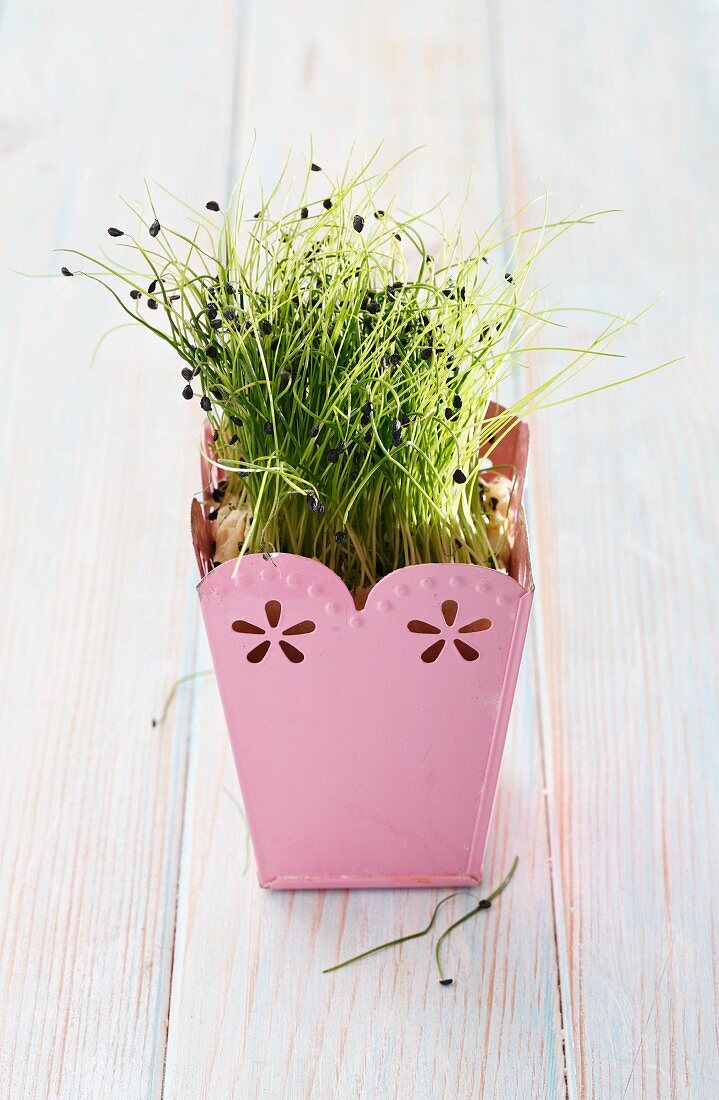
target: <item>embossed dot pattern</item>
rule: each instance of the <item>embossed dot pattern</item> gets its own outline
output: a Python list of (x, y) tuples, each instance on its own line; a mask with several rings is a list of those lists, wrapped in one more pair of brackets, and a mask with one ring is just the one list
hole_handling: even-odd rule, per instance
[[(413, 618), (405, 622), (408, 634), (425, 635), (426, 641), (419, 655), (424, 664), (434, 664), (441, 655), (453, 652), (464, 661), (474, 664), (481, 656), (472, 636), (492, 629), (492, 618), (485, 616), (474, 618), (463, 615), (461, 590), (469, 587), (476, 592), (488, 595), (505, 617), (515, 619), (517, 598), (513, 592), (498, 590), (492, 579), (481, 578), (475, 582), (471, 575), (453, 573), (449, 576), (445, 573), (441, 579), (444, 586), (457, 591), (458, 597), (443, 600), (429, 620)], [(302, 664), (306, 655), (289, 638), (299, 638), (316, 630), (314, 619), (296, 617), (284, 607), (281, 600), (269, 599), (264, 602), (264, 614), (256, 622), (238, 618), (231, 623), (233, 633), (247, 636), (248, 646), (244, 656), (250, 664), (259, 664), (276, 648), (291, 664)], [(271, 568), (264, 567), (255, 572), (255, 578), (263, 583), (279, 581), (287, 585), (288, 589), (300, 596), (303, 590), (313, 600), (333, 594), (333, 585), (327, 586), (295, 569), (285, 574), (274, 563)], [(344, 603), (331, 599), (320, 605), (325, 615), (336, 620), (342, 619), (354, 631), (366, 625), (373, 611), (385, 614), (396, 612), (400, 605), (387, 598), (380, 598), (374, 604), (370, 601), (366, 610), (347, 615)], [(401, 599), (437, 592), (438, 582), (433, 576), (413, 577), (413, 583), (397, 583), (391, 587), (392, 595)], [(251, 577), (237, 578), (246, 585)]]

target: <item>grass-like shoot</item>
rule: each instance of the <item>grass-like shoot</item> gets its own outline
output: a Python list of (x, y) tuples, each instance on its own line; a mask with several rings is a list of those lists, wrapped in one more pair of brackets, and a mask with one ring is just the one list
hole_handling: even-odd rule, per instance
[[(388, 194), (390, 171), (375, 171), (373, 160), (335, 180), (311, 164), (298, 185), (289, 183), (286, 171), (257, 208), (246, 209), (246, 187), (240, 184), (225, 213), (213, 199), (189, 215), (184, 231), (166, 225), (150, 196), (146, 212), (129, 206), (133, 227), (109, 228), (115, 260), (71, 252), (93, 263), (92, 271), (63, 269), (64, 275), (84, 274), (108, 287), (126, 313), (174, 347), (183, 363), (178, 395), (201, 402), (215, 436), (210, 455), (222, 487), (209, 516), (226, 522), (223, 559), (249, 552), (290, 552), (318, 559), (341, 575), (350, 588), (363, 588), (396, 568), (422, 562), (460, 562), (501, 567), (509, 551), (508, 499), (512, 491), (492, 470), (491, 448), (510, 428), (515, 418), (556, 400), (556, 390), (607, 348), (627, 320), (609, 315), (590, 346), (574, 348), (536, 338), (543, 329), (561, 333), (563, 314), (543, 305), (530, 273), (547, 244), (590, 216), (550, 222), (545, 203), (531, 228), (515, 233), (498, 223), (469, 242), (459, 229), (444, 230), (440, 208), (420, 215), (406, 214)], [(487, 418), (488, 405), (526, 365), (527, 352), (556, 348), (557, 370), (498, 414)]]

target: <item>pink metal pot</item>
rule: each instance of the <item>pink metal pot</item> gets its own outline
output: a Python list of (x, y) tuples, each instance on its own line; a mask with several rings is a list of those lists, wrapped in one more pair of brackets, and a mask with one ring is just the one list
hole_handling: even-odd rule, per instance
[[(533, 594), (526, 530), (518, 491), (515, 541), (509, 575), (472, 565), (424, 564), (400, 569), (377, 582), (361, 611), (339, 576), (317, 561), (282, 553), (267, 560), (259, 553), (245, 556), (235, 574), (234, 561), (212, 568), (210, 534), (200, 504), (193, 505), (193, 533), (201, 577), (198, 592), (240, 783), (261, 884), (272, 889), (349, 887), (472, 886), (479, 882), (504, 743)], [(528, 428), (519, 422), (492, 456), (525, 476)]]

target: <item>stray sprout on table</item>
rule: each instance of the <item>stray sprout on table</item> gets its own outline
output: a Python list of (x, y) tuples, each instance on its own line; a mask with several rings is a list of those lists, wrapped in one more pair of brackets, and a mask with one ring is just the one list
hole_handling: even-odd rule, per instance
[(490, 908), (493, 901), (501, 895), (512, 880), (519, 861), (516, 856), (510, 869), (500, 884), (487, 897), (479, 899), (473, 894), (467, 891), (457, 891), (445, 896), (437, 904), (426, 927), (417, 932), (398, 937), (369, 949), (342, 962), (324, 969), (323, 973), (331, 973), (388, 948), (400, 945), (414, 939), (421, 938), (428, 934), (432, 929), (442, 906), (457, 896), (468, 897), (476, 903), (467, 913), (449, 925), (437, 940), (435, 948), (435, 960), (439, 976), (439, 984), (443, 986), (453, 985), (453, 979), (445, 977), (442, 965), (440, 950), (443, 943), (453, 930), (479, 913)]
[[(349, 167), (335, 180), (312, 160), (297, 187), (288, 182), (286, 170), (248, 219), (244, 181), (223, 213), (215, 198), (189, 217), (187, 228), (173, 228), (160, 218), (149, 195), (149, 216), (128, 204), (128, 224), (108, 228), (118, 260), (66, 250), (94, 265), (88, 271), (60, 269), (65, 276), (83, 275), (106, 286), (126, 313), (175, 349), (183, 362), (178, 396), (198, 400), (212, 427), (212, 461), (223, 486), (212, 504), (217, 564), (249, 552), (289, 552), (315, 558), (337, 571), (350, 588), (362, 588), (406, 564), (450, 561), (505, 568), (511, 551), (512, 472), (493, 468), (492, 451), (519, 416), (555, 402), (556, 391), (596, 357), (610, 354), (607, 347), (629, 320), (606, 314), (588, 346), (566, 347), (555, 336), (550, 349), (536, 338), (546, 328), (561, 333), (564, 311), (544, 306), (528, 276), (545, 248), (573, 226), (590, 222), (591, 216), (551, 221), (545, 200), (535, 224), (516, 232), (499, 224), (467, 241), (460, 230), (444, 231), (440, 209), (424, 214), (406, 214), (391, 194), (391, 170), (375, 170), (376, 155), (354, 172)], [(500, 386), (525, 369), (527, 352), (552, 350), (559, 364), (553, 374), (492, 417), (486, 413)]]

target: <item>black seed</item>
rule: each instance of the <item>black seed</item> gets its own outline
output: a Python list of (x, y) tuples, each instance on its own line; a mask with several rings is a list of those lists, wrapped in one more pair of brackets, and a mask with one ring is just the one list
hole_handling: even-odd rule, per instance
[(190, 400), (194, 395), (193, 391), (192, 386), (187, 384), (182, 391), (182, 395), (186, 400)]
[(172, 295), (168, 298), (170, 303), (180, 300), (181, 295), (177, 294), (176, 295)]
[(119, 229), (114, 227), (108, 228), (108, 233), (111, 237), (115, 238), (120, 237), (124, 235), (123, 231)]
[(193, 376), (193, 372), (192, 368), (188, 367), (184, 367), (181, 372), (182, 377), (189, 382)]
[(339, 448), (330, 448), (327, 453), (327, 458), (328, 462), (333, 463), (337, 462), (340, 456), (341, 452)]
[(320, 515), (324, 513), (324, 506), (317, 496), (312, 494), (308, 494), (306, 499), (307, 499), (308, 508), (312, 513)]
[(215, 331), (219, 331), (222, 327), (222, 320), (218, 317), (210, 320), (210, 327)]
[(148, 287), (147, 292), (150, 295), (154, 293), (157, 287), (158, 283), (157, 279), (154, 279)]
[(401, 281), (395, 281), (392, 285), (392, 289), (395, 290), (401, 289), (404, 285)]
[(398, 233), (397, 232), (394, 236), (397, 241), (401, 241), (401, 235)]
[(208, 317), (212, 320), (216, 318), (218, 313), (218, 308), (214, 302), (207, 306), (206, 312)]
[(270, 436), (273, 434), (272, 422), (266, 421), (263, 426), (263, 430), (265, 435)]
[(332, 200), (328, 198), (324, 200), (323, 201), (323, 207), (328, 210), (332, 207)]
[(508, 283), (512, 284), (514, 280), (513, 279), (512, 275), (509, 273), (505, 273), (505, 279)]
[(490, 330), (489, 326), (485, 326), (482, 331), (479, 338), (481, 342), (486, 336), (487, 336)]
[(319, 172), (322, 170), (320, 166), (313, 162), (311, 165), (311, 171), (315, 172)]
[(155, 219), (149, 229), (149, 233), (151, 237), (155, 238), (159, 233), (161, 228), (159, 220)]
[(206, 208), (211, 211), (218, 212), (220, 208), (218, 203), (214, 199), (206, 203)]
[(356, 232), (361, 233), (364, 227), (364, 219), (360, 214), (356, 214), (353, 219), (353, 227)]
[(429, 255), (426, 255), (425, 259), (427, 263), (432, 263), (433, 261), (433, 256)]
[(427, 361), (432, 357), (433, 351), (431, 347), (427, 348), (423, 348), (421, 352), (420, 351), (420, 356), (422, 360)]
[(149, 309), (154, 310), (158, 308), (158, 304), (156, 300), (152, 298), (150, 298), (147, 303)]
[(307, 219), (309, 214), (308, 208), (305, 206), (301, 208), (300, 213), (300, 218), (303, 219)]
[(225, 291), (229, 296), (234, 297), (236, 293), (235, 287), (232, 284), (228, 283), (225, 286)]
[(213, 433), (213, 442), (217, 442), (217, 441), (219, 437), (219, 433), (216, 429)]
[(398, 419), (394, 419), (392, 425), (392, 442), (394, 446), (398, 446), (401, 442), (402, 438), (402, 427), (401, 423)]
[(141, 294), (142, 293), (137, 290), (134, 289), (130, 291), (130, 297), (135, 300), (137, 300), (141, 298)]
[(237, 313), (235, 309), (231, 307), (229, 307), (223, 310), (223, 315), (225, 319), (230, 320), (235, 320), (237, 316)]
[(233, 424), (239, 427), (243, 427), (243, 422), (241, 418), (236, 416), (230, 415), (230, 419)]
[(257, 211), (253, 216), (255, 220), (259, 219), (261, 214), (261, 211)]
[(216, 359), (218, 356), (218, 349), (213, 345), (208, 345), (205, 349), (205, 354), (208, 358), (212, 359)]
[(459, 292), (460, 298), (463, 301), (467, 300), (466, 299), (466, 291), (465, 287), (461, 287)]
[(310, 438), (314, 438), (318, 436), (319, 432), (319, 425), (315, 424), (309, 429), (309, 434)]
[(232, 446), (236, 444), (239, 440), (239, 438), (237, 434), (233, 434), (229, 440), (229, 445)]
[(481, 899), (478, 904), (478, 908), (482, 910), (486, 910), (490, 908), (492, 903), (490, 899)]
[(61, 269), (61, 274), (64, 276), (69, 277), (73, 277), (74, 273), (69, 270), (65, 265)]
[(450, 408), (445, 408), (444, 413), (445, 419), (449, 420), (454, 418), (454, 413), (452, 409)]
[(453, 290), (448, 288), (442, 289), (442, 295), (447, 298), (454, 299), (455, 295)]
[(217, 503), (221, 502), (225, 494), (225, 490), (218, 485), (212, 492), (212, 499)]
[(347, 535), (346, 531), (342, 530), (334, 533), (334, 540), (337, 544), (344, 545), (347, 540)]
[(441, 979), (438, 983), (443, 986), (448, 986), (454, 983), (452, 978), (447, 978), (445, 979)]
[(211, 401), (207, 395), (203, 395), (200, 400), (200, 404), (201, 408), (205, 411), (210, 411), (212, 405)]
[(215, 520), (217, 517), (219, 509), (212, 509), (208, 514), (208, 519), (211, 520)]
[(278, 376), (279, 380), (281, 381), (284, 386), (289, 386), (292, 381), (292, 377), (289, 372), (285, 371), (281, 371)]
[(272, 331), (272, 323), (268, 320), (263, 320), (260, 324), (260, 329), (264, 335), (269, 335)]
[(367, 310), (370, 314), (375, 315), (379, 312), (381, 307), (379, 302), (375, 300), (369, 302), (367, 306)]
[(461, 398), (458, 394), (453, 397), (453, 405), (456, 410), (463, 408), (463, 403)]
[(394, 352), (389, 358), (392, 365), (398, 365), (400, 362), (400, 357), (399, 353)]
[(211, 388), (211, 393), (219, 400), (222, 396), (222, 390), (216, 386)]
[(465, 473), (460, 469), (456, 469), (453, 475), (453, 479), (454, 483), (458, 484), (462, 484), (466, 482), (467, 478)]

